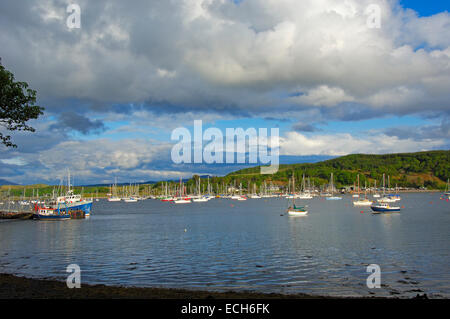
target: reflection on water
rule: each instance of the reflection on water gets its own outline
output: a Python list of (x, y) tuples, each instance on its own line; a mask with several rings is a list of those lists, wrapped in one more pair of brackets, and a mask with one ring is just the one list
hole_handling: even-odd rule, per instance
[[(450, 203), (439, 200), (439, 194), (403, 194), (401, 204), (405, 207), (400, 214), (372, 215), (368, 208), (353, 208), (350, 196), (340, 201), (328, 201), (317, 198), (309, 201), (309, 215), (305, 217), (290, 217), (283, 213), (288, 203), (282, 199), (258, 199), (239, 202), (221, 199), (181, 206), (151, 200), (135, 203), (111, 203), (104, 201), (96, 202), (92, 216), (86, 220), (50, 221), (9, 221), (0, 223), (0, 271), (35, 277), (51, 277), (64, 279), (66, 266), (73, 263), (79, 264), (82, 270), (82, 282), (137, 286), (156, 286), (219, 290), (254, 290), (263, 292), (308, 293), (346, 296), (351, 295), (410, 296), (425, 292), (429, 295), (450, 297), (449, 250), (450, 228)], [(366, 285), (366, 267), (370, 264), (379, 264), (382, 272), (382, 289), (368, 289)]]

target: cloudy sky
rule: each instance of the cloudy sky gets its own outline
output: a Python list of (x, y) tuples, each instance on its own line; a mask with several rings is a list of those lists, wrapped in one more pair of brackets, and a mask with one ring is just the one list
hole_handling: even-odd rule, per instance
[[(278, 127), (280, 131), (280, 152), (283, 158), (318, 155), (326, 157), (357, 153), (382, 153), (450, 149), (450, 18), (447, 1), (349, 0), (202, 0), (133, 1), (42, 0), (38, 1), (0, 1), (0, 56), (5, 67), (15, 74), (17, 80), (28, 82), (38, 93), (39, 105), (45, 106), (45, 116), (31, 123), (37, 132), (12, 134), (18, 149), (0, 148), (0, 177), (18, 183), (53, 182), (68, 168), (74, 173), (76, 184), (109, 183), (116, 177), (122, 182), (157, 180), (201, 173), (222, 174), (227, 168), (205, 165), (177, 166), (170, 159), (172, 129), (180, 126), (191, 128), (194, 120), (202, 120), (205, 127), (227, 128)], [(77, 3), (81, 9), (81, 29), (69, 29), (66, 22), (70, 14), (66, 10), (69, 3)], [(381, 9), (380, 28), (373, 27), (372, 11), (366, 11), (375, 4)]]

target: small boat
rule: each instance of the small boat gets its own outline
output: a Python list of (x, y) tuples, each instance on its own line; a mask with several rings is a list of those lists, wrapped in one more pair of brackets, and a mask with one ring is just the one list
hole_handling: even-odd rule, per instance
[(366, 199), (355, 201), (353, 203), (354, 206), (371, 206), (373, 203), (373, 201), (370, 201), (370, 200), (366, 198)]
[(47, 207), (38, 207), (33, 216), (33, 219), (46, 220), (67, 220), (71, 218), (71, 214), (64, 212), (60, 212), (56, 209), (49, 208)]
[[(289, 216), (304, 216), (308, 214), (308, 212), (304, 206), (298, 207), (297, 207), (295, 203), (295, 199), (293, 196), (292, 200), (292, 204), (289, 208), (288, 206), (287, 212)], [(292, 177), (292, 182), (293, 188), (295, 191), (295, 183), (294, 174)]]
[(112, 196), (110, 198), (109, 196), (107, 200), (110, 202), (117, 202), (121, 201), (121, 198)]
[(294, 203), (293, 207), (289, 207), (287, 210), (287, 213), (291, 216), (304, 216), (308, 214), (308, 212), (305, 207), (297, 207)]
[(306, 192), (304, 193), (299, 194), (295, 197), (297, 198), (302, 199), (312, 199), (313, 197), (310, 193)]
[(173, 200), (173, 203), (178, 204), (186, 204), (191, 203), (191, 199), (189, 198), (179, 198), (181, 199), (177, 199)]
[(138, 201), (138, 199), (133, 197), (127, 197), (129, 198), (124, 198), (123, 201), (127, 203), (136, 202)]
[(342, 200), (342, 197), (336, 196), (329, 196), (331, 197), (326, 197), (326, 200)]
[(385, 196), (385, 197), (382, 198), (377, 201), (380, 203), (393, 203), (397, 201), (397, 199)]
[[(364, 199), (357, 200), (353, 202), (353, 205), (356, 206), (370, 206), (374, 203), (368, 199), (367, 198), (367, 185), (365, 185)], [(358, 192), (357, 196), (359, 199), (360, 187), (359, 174), (358, 173), (357, 180)]]
[(201, 197), (199, 198), (193, 198), (192, 201), (195, 202), (208, 202), (209, 199), (205, 197)]
[(374, 213), (387, 212), (399, 212), (401, 207), (391, 206), (387, 203), (380, 203), (378, 204), (372, 205), (371, 208), (374, 212)]
[(334, 196), (335, 186), (334, 187), (333, 177), (333, 173), (331, 173), (330, 182), (329, 188), (331, 188), (331, 196), (327, 196), (326, 199), (327, 200), (342, 200), (342, 197), (338, 196)]

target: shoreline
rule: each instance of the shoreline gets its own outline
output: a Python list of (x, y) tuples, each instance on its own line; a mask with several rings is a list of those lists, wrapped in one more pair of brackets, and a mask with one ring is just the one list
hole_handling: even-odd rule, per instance
[(228, 291), (224, 292), (219, 292), (200, 290), (194, 290), (171, 288), (137, 287), (111, 286), (100, 284), (81, 284), (81, 288), (68, 289), (65, 282), (52, 279), (37, 279), (19, 276), (11, 274), (0, 273), (0, 299), (343, 299), (339, 297), (318, 296), (305, 294), (295, 294), (261, 293), (249, 291), (243, 292)]
[(340, 300), (345, 299), (428, 299), (427, 294), (415, 296), (411, 298), (358, 296), (352, 297), (326, 296), (315, 295), (299, 293), (295, 294), (269, 293), (260, 293), (252, 291), (246, 291), (240, 292), (232, 291), (220, 292), (171, 288), (108, 286), (103, 284), (81, 284), (81, 289), (68, 289), (65, 282), (47, 278), (43, 279), (28, 278), (11, 274), (0, 273), (0, 299), (285, 299), (336, 299)]

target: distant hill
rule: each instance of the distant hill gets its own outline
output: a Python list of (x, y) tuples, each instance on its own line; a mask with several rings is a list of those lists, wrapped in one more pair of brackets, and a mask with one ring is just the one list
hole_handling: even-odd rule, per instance
[(359, 173), (361, 185), (367, 182), (372, 185), (376, 182), (380, 185), (383, 173), (390, 177), (390, 186), (396, 186), (414, 187), (423, 186), (433, 188), (440, 188), (444, 187), (447, 180), (450, 176), (450, 151), (431, 151), (412, 153), (405, 153), (378, 155), (358, 154), (348, 155), (316, 163), (311, 163), (280, 165), (279, 170), (275, 175), (260, 175), (260, 166), (240, 170), (226, 175), (230, 179), (237, 179), (258, 181), (270, 179), (274, 181), (280, 181), (287, 182), (294, 172), (297, 182), (301, 179), (302, 175), (309, 176), (316, 184), (325, 184), (330, 178), (330, 174), (334, 172), (334, 181), (338, 186), (349, 185), (353, 184)]
[(2, 179), (0, 179), (0, 186), (5, 185), (19, 185), (15, 183), (13, 183), (12, 182)]

